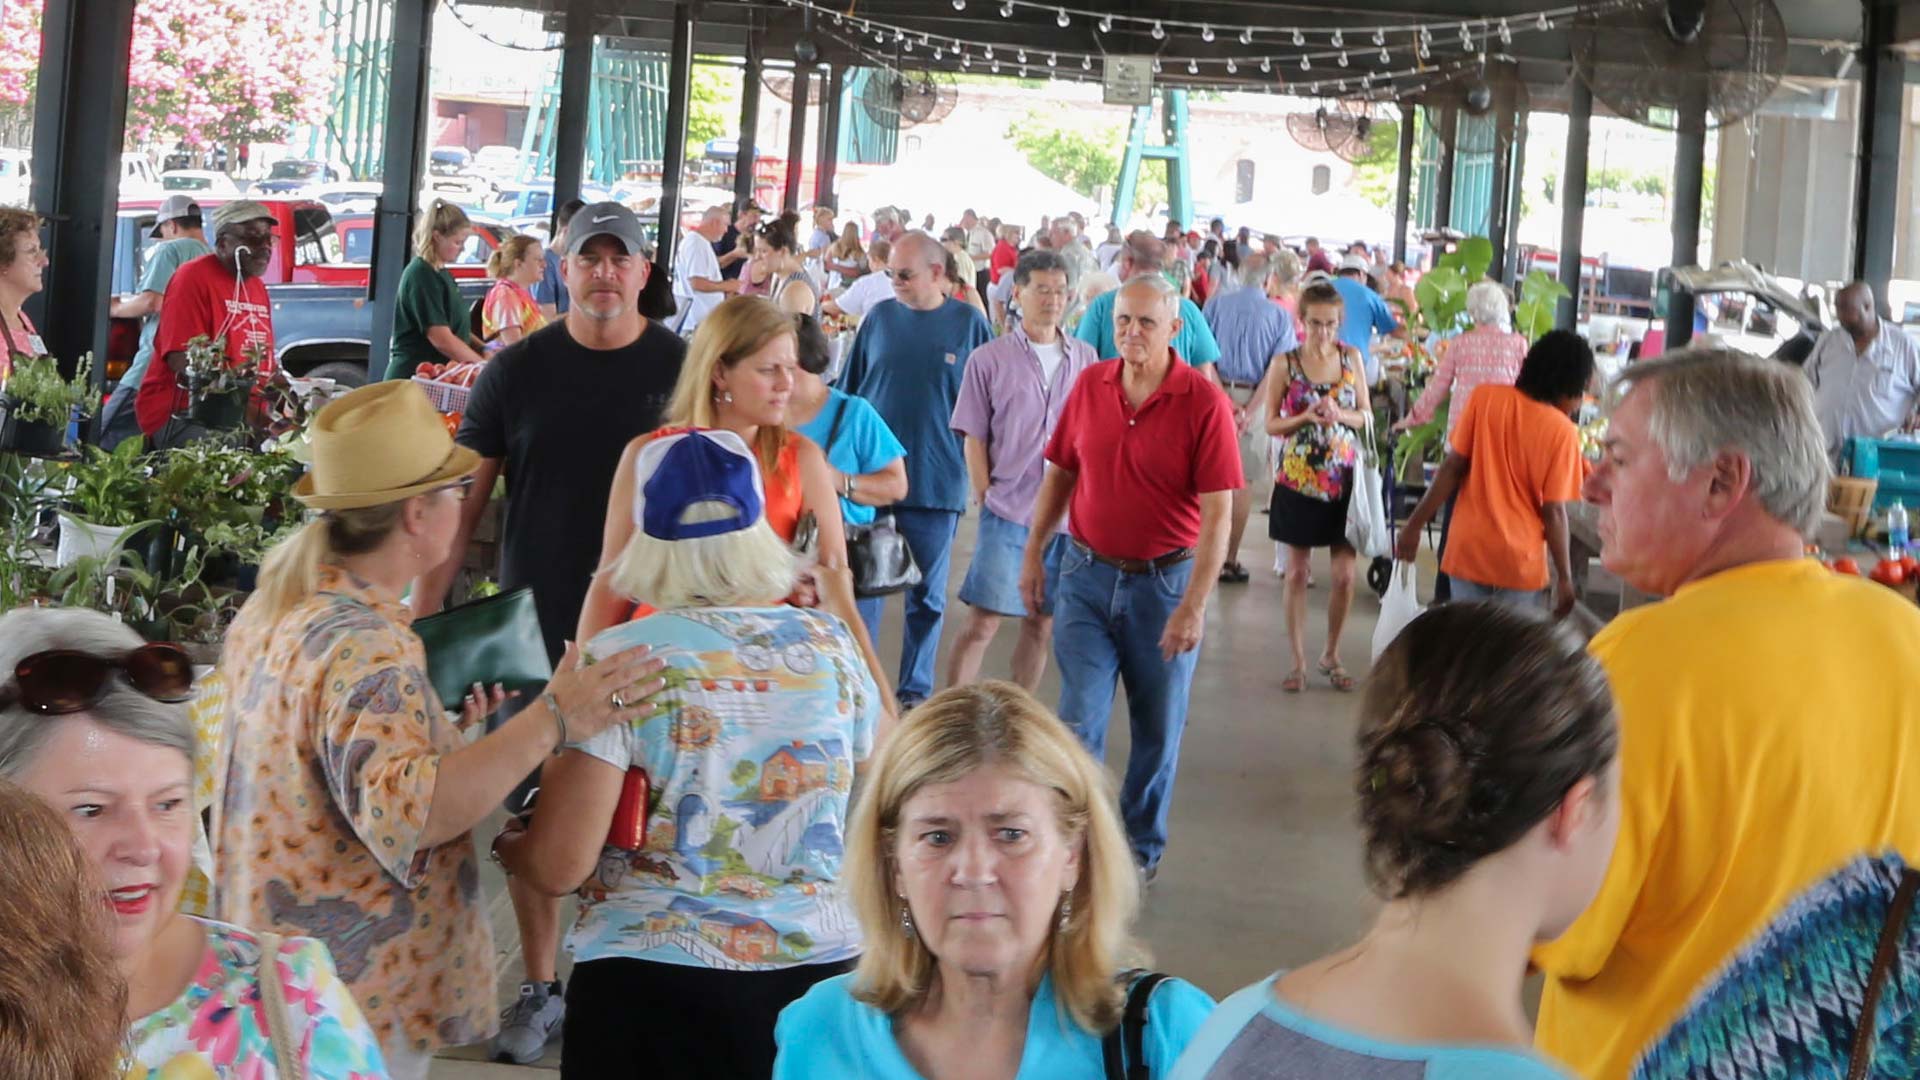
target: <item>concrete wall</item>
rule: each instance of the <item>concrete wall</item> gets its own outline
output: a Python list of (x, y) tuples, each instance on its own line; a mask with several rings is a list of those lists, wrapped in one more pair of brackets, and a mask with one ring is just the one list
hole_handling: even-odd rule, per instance
[[(1841, 88), (1832, 119), (1768, 116), (1720, 129), (1711, 262), (1743, 258), (1778, 275), (1812, 281), (1840, 280), (1848, 277), (1857, 131), (1854, 88)], [(1913, 251), (1913, 244), (1902, 244), (1903, 251)]]

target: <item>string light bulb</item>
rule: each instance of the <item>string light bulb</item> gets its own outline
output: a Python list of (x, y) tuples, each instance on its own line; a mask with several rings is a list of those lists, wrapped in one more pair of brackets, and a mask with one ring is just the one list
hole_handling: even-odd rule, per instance
[(1111, 16), (1103, 16), (1097, 25), (1100, 32), (1105, 33), (1111, 32), (1113, 25)]
[(1300, 65), (1303, 71), (1311, 70), (1312, 66), (1311, 56), (1302, 54)]
[(1166, 32), (1161, 22), (1155, 21), (1150, 35), (1156, 40), (1164, 40), (1166, 37)]
[(1201, 37), (1204, 42), (1212, 43), (1215, 39), (1215, 34), (1210, 25), (1202, 23)]
[(1064, 29), (1070, 26), (1071, 22), (1070, 17), (1064, 7), (1057, 10), (1056, 22), (1059, 27)]
[(1536, 21), (1536, 28), (1542, 31), (1545, 31), (1551, 28), (1552, 24), (1546, 13), (1543, 11), (1538, 14)]
[(1057, 57), (1054, 53), (1049, 53), (1047, 59), (1047, 64), (1049, 68), (1053, 68), (1057, 67)]
[(970, 68), (971, 64), (971, 58), (970, 54), (962, 52), (960, 63), (963, 68)]
[(1305, 42), (1304, 33), (1298, 28), (1293, 28), (1291, 38), (1292, 44), (1297, 47), (1303, 46)]
[(1227, 58), (1225, 65), (1226, 71), (1230, 74), (1237, 74), (1237, 64), (1233, 58)]
[(1349, 66), (1349, 60), (1348, 53), (1343, 49), (1338, 55), (1337, 61), (1340, 67), (1344, 68)]
[(1002, 5), (1000, 9), (1000, 14), (1002, 18), (1009, 18), (1013, 15), (1014, 5), (1011, 0), (1007, 0)]
[(1334, 48), (1341, 48), (1344, 44), (1343, 35), (1341, 30), (1335, 29), (1331, 38), (1331, 43)]
[(955, 11), (965, 11), (967, 4), (967, 0), (952, 0), (952, 5)]
[(1017, 50), (1017, 61), (1022, 64), (1027, 63), (1027, 55), (1023, 47)]
[(1000, 70), (1000, 64), (998, 60), (993, 60), (990, 65), (991, 73), (998, 74)]
[(1253, 38), (1253, 31), (1251, 27), (1243, 29), (1239, 37), (1240, 44), (1244, 45), (1248, 45), (1252, 44)]
[(1162, 71), (1162, 65), (1161, 60), (1157, 57), (1155, 57), (1152, 63), (1152, 69), (1155, 74), (1160, 74)]
[(903, 47), (903, 51), (908, 52), (912, 52), (915, 44), (910, 38), (909, 40), (905, 41)]
[(1189, 74), (1197, 74), (1198, 70), (1197, 61), (1190, 58), (1188, 63), (1187, 68)]
[(1083, 71), (1091, 71), (1092, 67), (1091, 56), (1083, 56), (1081, 65)]
[(1372, 40), (1375, 45), (1384, 45), (1385, 41), (1385, 33), (1383, 28), (1375, 28), (1372, 35)]
[(1262, 73), (1270, 73), (1272, 69), (1270, 57), (1263, 57), (1260, 65)]
[(939, 47), (934, 47), (933, 60), (938, 61), (942, 59), (945, 51)]
[(1507, 20), (1503, 18), (1498, 22), (1498, 31), (1503, 45), (1511, 45), (1512, 41), (1512, 34)]
[(1381, 64), (1387, 64), (1391, 62), (1390, 51), (1383, 46), (1379, 55)]

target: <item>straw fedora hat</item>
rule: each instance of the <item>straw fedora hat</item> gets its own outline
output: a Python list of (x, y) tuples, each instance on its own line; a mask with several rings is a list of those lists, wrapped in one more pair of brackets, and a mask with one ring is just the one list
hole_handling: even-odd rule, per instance
[(479, 454), (454, 442), (424, 392), (408, 380), (379, 382), (353, 391), (327, 405), (315, 419), (311, 431), (311, 468), (295, 485), (293, 493), (304, 505), (321, 510), (357, 509), (395, 502), (444, 486), (472, 473), (480, 463)]

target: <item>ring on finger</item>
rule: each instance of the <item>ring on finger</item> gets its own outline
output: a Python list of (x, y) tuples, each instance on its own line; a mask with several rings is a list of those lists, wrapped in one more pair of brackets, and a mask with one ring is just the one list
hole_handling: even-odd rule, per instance
[(619, 693), (615, 692), (611, 697), (611, 702), (615, 708), (624, 710), (628, 706)]

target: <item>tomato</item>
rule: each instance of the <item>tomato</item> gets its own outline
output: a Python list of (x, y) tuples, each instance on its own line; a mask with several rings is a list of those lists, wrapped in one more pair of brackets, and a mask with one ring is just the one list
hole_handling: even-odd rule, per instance
[(1911, 555), (1904, 555), (1899, 559), (1899, 563), (1909, 579), (1920, 575), (1920, 560)]
[(1888, 585), (1897, 586), (1903, 583), (1907, 577), (1907, 573), (1901, 562), (1894, 560), (1889, 560), (1879, 563), (1876, 567), (1876, 580)]
[(1855, 576), (1861, 576), (1861, 571), (1857, 561), (1850, 557), (1842, 557), (1833, 562), (1832, 569), (1837, 573)]
[(450, 436), (457, 436), (463, 417), (463, 413), (456, 412), (443, 415), (443, 421)]

